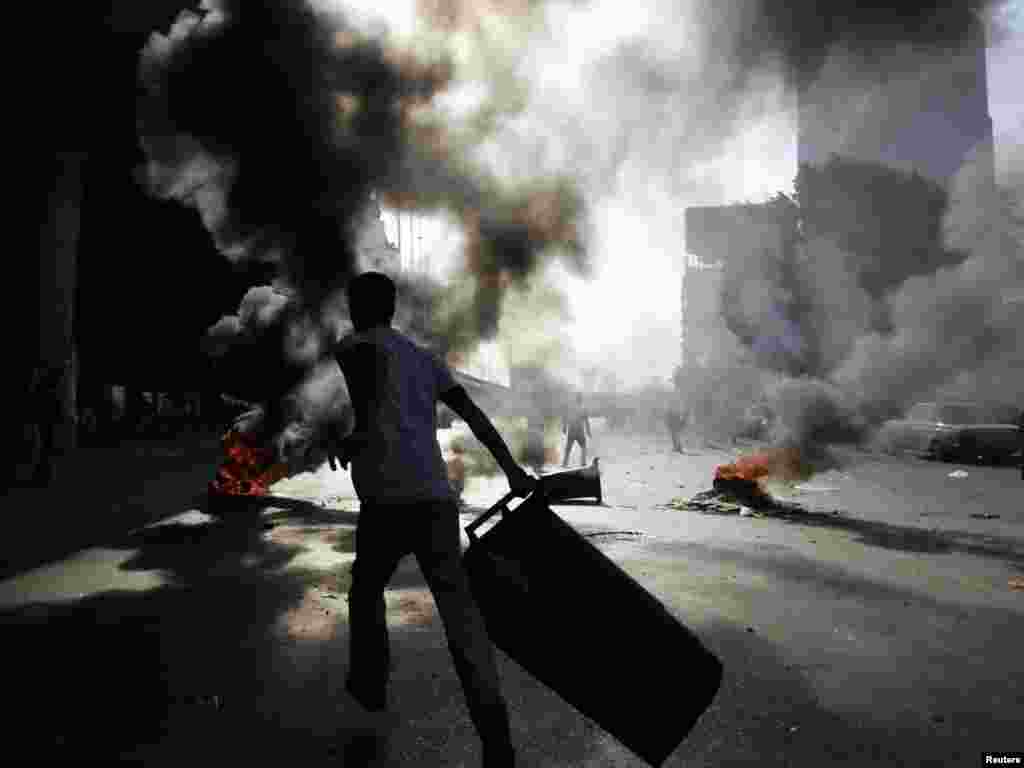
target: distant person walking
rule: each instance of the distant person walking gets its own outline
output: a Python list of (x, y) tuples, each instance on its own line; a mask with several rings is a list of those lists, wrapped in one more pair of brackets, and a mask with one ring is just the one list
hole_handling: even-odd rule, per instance
[(676, 405), (672, 405), (665, 411), (665, 422), (671, 437), (674, 452), (684, 453), (682, 444), (681, 435), (687, 424), (688, 416), (680, 406)]
[(328, 451), (332, 467), (337, 459), (345, 469), (351, 461), (353, 483), (360, 502), (355, 559), (349, 596), (350, 654), (347, 690), (369, 713), (385, 713), (390, 662), (384, 591), (403, 556), (414, 553), (442, 618), (451, 655), (463, 687), (471, 718), (482, 740), (484, 768), (510, 768), (515, 764), (508, 714), (499, 683), (494, 651), (462, 565), (458, 509), (437, 438), (437, 404), (439, 400), (465, 421), (476, 438), (488, 448), (506, 474), (513, 493), (526, 497), (537, 483), (515, 461), (497, 430), (440, 360), (391, 327), (396, 305), (396, 287), (392, 280), (382, 273), (366, 272), (353, 279), (347, 288), (353, 332), (340, 341), (335, 354), (347, 383), (355, 416), (355, 430)]
[(32, 484), (39, 487), (47, 487), (56, 481), (57, 442), (57, 432), (64, 419), (64, 412), (60, 386), (64, 383), (65, 372), (62, 367), (40, 364), (33, 369), (29, 388), (30, 414), (36, 451), (34, 451), (34, 464), (31, 479)]
[(591, 436), (591, 432), (588, 413), (584, 407), (582, 394), (577, 394), (575, 403), (568, 407), (563, 426), (563, 433), (567, 435), (562, 468), (567, 468), (574, 443), (580, 446), (582, 466), (586, 466), (586, 452), (587, 438)]
[(546, 462), (544, 433), (545, 425), (543, 420), (538, 414), (532, 414), (528, 419), (525, 451), (523, 457), (524, 463), (538, 474), (542, 471), (543, 467)]

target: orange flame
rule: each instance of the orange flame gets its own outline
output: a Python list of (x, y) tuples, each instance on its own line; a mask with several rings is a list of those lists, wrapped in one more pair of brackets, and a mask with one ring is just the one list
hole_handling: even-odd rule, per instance
[(798, 448), (788, 446), (768, 449), (758, 453), (741, 457), (736, 462), (717, 466), (714, 479), (725, 481), (738, 480), (757, 482), (771, 478), (787, 481), (807, 478), (809, 471)]
[(252, 438), (236, 430), (230, 430), (222, 438), (225, 457), (217, 471), (215, 478), (209, 485), (211, 492), (223, 495), (237, 495), (264, 496), (268, 494), (270, 485), (287, 476), (287, 465), (276, 461), (276, 456), (273, 449), (257, 445)]

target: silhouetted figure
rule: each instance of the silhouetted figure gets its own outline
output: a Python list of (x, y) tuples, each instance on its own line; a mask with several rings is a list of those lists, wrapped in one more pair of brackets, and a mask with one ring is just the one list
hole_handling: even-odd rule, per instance
[(523, 459), (526, 464), (539, 474), (546, 462), (544, 439), (544, 422), (542, 418), (536, 415), (532, 415), (528, 418), (526, 444)]
[(467, 472), (466, 463), (464, 457), (465, 449), (461, 443), (456, 442), (451, 445), (450, 450), (452, 457), (447, 463), (447, 472), (457, 504), (461, 507), (464, 503), (462, 496), (465, 490)]
[(41, 487), (49, 486), (56, 481), (57, 432), (64, 420), (64, 411), (61, 393), (61, 386), (64, 380), (64, 368), (42, 364), (34, 367), (29, 388), (31, 414), (30, 418), (33, 425), (34, 441), (38, 449), (35, 460), (31, 477), (31, 484)]
[(437, 403), (439, 399), (468, 424), (473, 434), (488, 448), (507, 475), (511, 489), (519, 496), (528, 496), (537, 482), (516, 463), (495, 427), (453, 377), (445, 363), (392, 328), (396, 296), (394, 281), (379, 272), (365, 272), (351, 281), (347, 292), (354, 331), (339, 342), (336, 356), (347, 383), (355, 415), (354, 431), (330, 449), (332, 467), (336, 458), (345, 469), (351, 460), (353, 485), (361, 502), (349, 600), (351, 642), (347, 690), (369, 712), (385, 712), (390, 660), (383, 593), (403, 556), (415, 554), (444, 623), (448, 644), (465, 693), (470, 714), (483, 743), (484, 765), (490, 768), (513, 766), (514, 760), (507, 709), (500, 687), (493, 648), (462, 565), (458, 510), (437, 439)]
[(591, 436), (591, 432), (588, 414), (584, 407), (582, 394), (577, 394), (576, 402), (568, 407), (562, 430), (567, 435), (562, 468), (567, 468), (574, 443), (579, 443), (581, 454), (581, 465), (586, 467), (586, 446), (587, 438)]
[(671, 437), (674, 452), (684, 453), (681, 438), (682, 433), (686, 426), (687, 420), (687, 415), (678, 405), (672, 405), (665, 411), (665, 422)]

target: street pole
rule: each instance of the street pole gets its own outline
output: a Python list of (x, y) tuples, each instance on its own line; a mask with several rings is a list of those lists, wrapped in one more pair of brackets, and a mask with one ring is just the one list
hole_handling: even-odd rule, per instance
[(39, 270), (38, 361), (51, 367), (64, 369), (60, 393), (64, 418), (58, 429), (58, 446), (62, 449), (73, 449), (76, 442), (76, 416), (77, 358), (74, 347), (74, 304), (77, 269), (77, 250), (79, 241), (85, 153), (78, 151), (56, 152), (52, 190), (48, 198), (40, 235), (38, 266)]

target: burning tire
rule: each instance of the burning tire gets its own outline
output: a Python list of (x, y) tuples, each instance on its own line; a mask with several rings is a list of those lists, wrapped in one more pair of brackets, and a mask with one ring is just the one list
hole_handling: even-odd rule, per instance
[(269, 486), (288, 475), (288, 466), (277, 460), (276, 452), (272, 447), (263, 445), (257, 436), (249, 434), (237, 428), (232, 428), (221, 438), (225, 455), (212, 481), (208, 485), (208, 501), (210, 512), (216, 516), (244, 515), (259, 507), (263, 499), (269, 492)]

